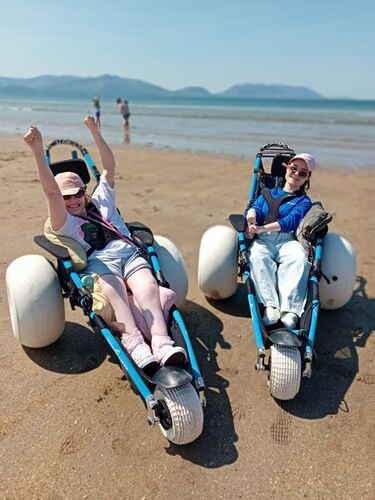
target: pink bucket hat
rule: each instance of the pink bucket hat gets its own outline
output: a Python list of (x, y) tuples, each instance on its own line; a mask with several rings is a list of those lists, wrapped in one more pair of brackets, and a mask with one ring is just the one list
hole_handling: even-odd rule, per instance
[(86, 187), (82, 180), (80, 176), (73, 172), (65, 172), (56, 174), (55, 179), (60, 189), (60, 190), (63, 195), (72, 195), (78, 193), (79, 190)]
[(290, 162), (293, 162), (293, 160), (300, 159), (304, 161), (307, 167), (310, 172), (314, 171), (317, 167), (317, 164), (315, 160), (311, 154), (305, 153), (300, 153), (302, 154), (298, 154), (291, 159)]

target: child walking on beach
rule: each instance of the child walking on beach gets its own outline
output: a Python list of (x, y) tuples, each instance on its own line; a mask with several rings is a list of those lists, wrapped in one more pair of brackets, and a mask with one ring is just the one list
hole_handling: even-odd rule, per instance
[[(81, 244), (88, 253), (88, 264), (86, 272), (99, 274), (99, 281), (103, 292), (113, 307), (117, 323), (121, 325), (121, 342), (141, 369), (156, 361), (162, 365), (183, 365), (186, 361), (186, 353), (182, 347), (176, 347), (169, 336), (160, 301), (159, 290), (149, 265), (132, 242), (128, 228), (116, 209), (114, 184), (115, 178), (115, 161), (112, 151), (101, 135), (98, 124), (93, 117), (87, 116), (84, 121), (98, 148), (103, 167), (99, 184), (90, 198), (86, 193), (86, 187), (80, 177), (72, 172), (64, 172), (54, 176), (44, 159), (42, 135), (36, 127), (32, 127), (23, 138), (34, 155), (41, 184), (47, 199), (49, 219), (51, 228), (57, 235), (71, 237)], [(151, 334), (151, 348), (145, 341), (140, 330), (137, 326), (129, 305), (127, 289), (130, 290), (141, 310)]]

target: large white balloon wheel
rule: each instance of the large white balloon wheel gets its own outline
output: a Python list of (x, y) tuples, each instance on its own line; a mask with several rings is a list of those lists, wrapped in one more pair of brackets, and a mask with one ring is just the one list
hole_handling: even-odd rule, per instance
[(323, 309), (333, 310), (344, 306), (351, 299), (356, 280), (356, 254), (355, 250), (348, 240), (338, 233), (328, 233), (323, 242), (323, 255), (321, 265), (323, 276), (319, 284), (320, 307)]
[(24, 255), (14, 260), (8, 267), (6, 271), (6, 286), (13, 333), (18, 341), (24, 346), (32, 348), (43, 348), (55, 342), (63, 332), (65, 324), (65, 314), (63, 297), (57, 274), (49, 261), (40, 255)]
[(182, 386), (168, 389), (163, 387), (157, 386), (154, 392), (155, 397), (161, 406), (162, 410), (160, 428), (164, 436), (171, 442), (178, 445), (182, 445), (190, 443), (197, 439), (203, 431), (203, 410), (202, 405), (197, 393), (191, 383)]
[(188, 275), (184, 259), (181, 253), (175, 244), (167, 238), (159, 235), (154, 235), (154, 246), (157, 253), (161, 269), (166, 280), (169, 284), (171, 288), (177, 295), (176, 305), (179, 309), (184, 304), (188, 290)]
[(274, 398), (282, 400), (291, 400), (296, 396), (299, 390), (301, 381), (301, 354), (299, 348), (295, 347), (283, 346), (273, 344), (270, 349), (270, 366), (268, 383), (270, 392)]
[(238, 272), (238, 246), (237, 233), (230, 227), (217, 225), (210, 228), (204, 233), (201, 239), (198, 262), (198, 285), (206, 297), (216, 300), (222, 300), (231, 297), (235, 292), (237, 288)]

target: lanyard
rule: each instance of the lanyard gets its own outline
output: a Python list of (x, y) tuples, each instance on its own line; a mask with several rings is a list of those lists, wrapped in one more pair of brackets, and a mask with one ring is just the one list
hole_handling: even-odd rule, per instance
[(104, 219), (100, 216), (102, 215), (96, 215), (95, 213), (91, 213), (86, 217), (81, 215), (78, 217), (80, 217), (91, 222), (96, 222), (100, 224), (104, 227), (111, 231), (120, 239), (131, 245), (135, 245), (134, 241), (120, 232), (111, 222), (103, 220)]

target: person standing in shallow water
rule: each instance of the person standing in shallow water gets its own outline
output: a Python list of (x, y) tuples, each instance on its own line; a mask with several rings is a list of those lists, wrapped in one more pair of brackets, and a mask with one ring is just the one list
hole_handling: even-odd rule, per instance
[(100, 129), (100, 120), (101, 114), (100, 101), (100, 97), (97, 96), (92, 99), (93, 105), (95, 109), (96, 124)]
[(129, 109), (129, 105), (127, 100), (123, 101), (119, 96), (116, 100), (116, 102), (120, 111), (120, 112), (124, 119), (124, 128), (127, 129), (129, 128), (129, 118), (131, 114)]
[[(162, 365), (184, 365), (187, 357), (184, 348), (175, 346), (169, 335), (160, 300), (159, 288), (153, 275), (149, 264), (132, 241), (129, 229), (117, 210), (115, 202), (115, 161), (112, 151), (102, 136), (94, 117), (88, 116), (84, 121), (97, 146), (103, 167), (99, 183), (91, 197), (86, 194), (86, 187), (77, 173), (69, 172), (58, 173), (55, 177), (45, 161), (42, 136), (37, 127), (31, 127), (24, 137), (34, 156), (41, 184), (47, 199), (50, 229), (57, 235), (73, 238), (88, 252), (88, 263), (85, 273), (97, 273), (102, 291), (112, 305), (120, 330), (121, 342), (141, 369), (156, 362)], [(129, 303), (127, 289), (130, 290), (142, 313), (151, 335), (151, 348), (146, 342), (137, 325)]]

